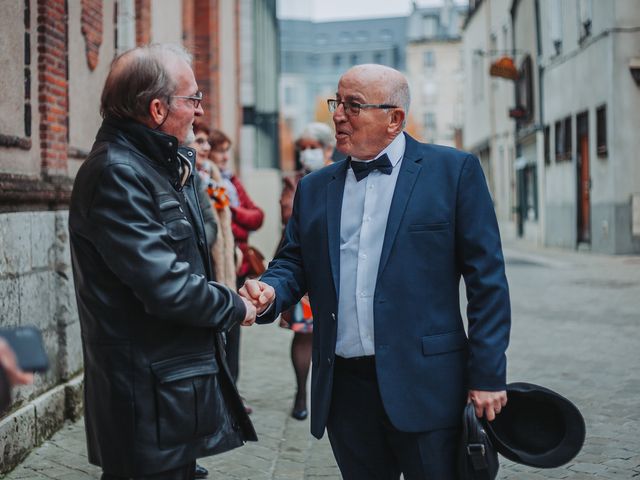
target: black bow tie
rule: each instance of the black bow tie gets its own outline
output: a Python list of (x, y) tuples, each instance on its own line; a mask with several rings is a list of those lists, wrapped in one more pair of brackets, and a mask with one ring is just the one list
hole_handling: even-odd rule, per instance
[(354, 161), (350, 160), (350, 165), (358, 182), (366, 177), (371, 171), (378, 169), (381, 173), (389, 175), (392, 171), (393, 167), (387, 155), (383, 154), (378, 158), (372, 161), (367, 162), (361, 161)]

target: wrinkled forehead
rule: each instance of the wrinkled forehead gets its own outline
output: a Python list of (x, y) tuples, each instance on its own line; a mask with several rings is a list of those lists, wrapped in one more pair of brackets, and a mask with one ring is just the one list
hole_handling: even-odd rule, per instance
[(372, 103), (383, 102), (389, 95), (391, 87), (390, 77), (383, 72), (370, 69), (352, 69), (345, 73), (341, 78), (338, 85), (337, 95), (342, 100), (351, 100)]

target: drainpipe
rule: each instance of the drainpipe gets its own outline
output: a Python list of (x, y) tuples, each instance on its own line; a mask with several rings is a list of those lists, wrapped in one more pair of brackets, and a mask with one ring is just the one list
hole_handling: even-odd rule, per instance
[[(524, 225), (525, 205), (523, 205), (523, 193), (524, 183), (523, 174), (516, 168), (514, 168), (515, 184), (515, 196), (516, 203), (515, 207), (516, 219), (516, 231), (518, 239), (524, 236)], [(515, 0), (510, 10), (511, 23), (512, 45), (513, 56), (515, 60), (516, 45), (515, 22), (515, 11), (517, 7), (518, 0)], [(521, 157), (521, 146), (518, 137), (519, 128), (518, 121), (514, 120), (515, 127), (514, 128), (515, 158), (516, 162)], [(517, 105), (517, 85), (514, 89), (514, 105)]]
[(544, 67), (542, 64), (542, 44), (540, 14), (540, 4), (539, 0), (534, 0), (536, 36), (537, 56), (536, 60), (538, 77), (538, 87), (537, 91), (538, 103), (538, 121), (536, 138), (537, 144), (537, 159), (538, 167), (537, 171), (538, 203), (538, 218), (540, 238), (542, 245), (546, 244), (546, 204), (545, 200), (546, 190), (546, 167), (544, 155), (544, 132), (545, 125), (543, 96), (544, 92), (543, 78), (544, 76)]

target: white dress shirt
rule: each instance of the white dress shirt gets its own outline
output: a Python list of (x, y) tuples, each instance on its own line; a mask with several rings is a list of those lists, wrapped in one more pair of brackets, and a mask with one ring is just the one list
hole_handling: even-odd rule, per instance
[[(338, 312), (336, 354), (346, 358), (375, 354), (373, 297), (389, 211), (406, 143), (405, 136), (400, 133), (376, 158), (386, 153), (393, 167), (391, 174), (387, 175), (376, 169), (358, 183), (351, 167), (347, 171), (342, 204), (340, 230), (340, 280)], [(352, 157), (351, 161), (360, 161)]]

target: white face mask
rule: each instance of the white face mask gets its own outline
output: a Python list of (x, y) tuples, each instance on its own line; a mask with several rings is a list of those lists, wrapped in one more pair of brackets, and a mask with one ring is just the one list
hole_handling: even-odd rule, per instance
[(320, 147), (315, 149), (308, 149), (301, 151), (300, 156), (300, 160), (303, 166), (306, 170), (310, 172), (318, 170), (324, 166), (324, 152)]

